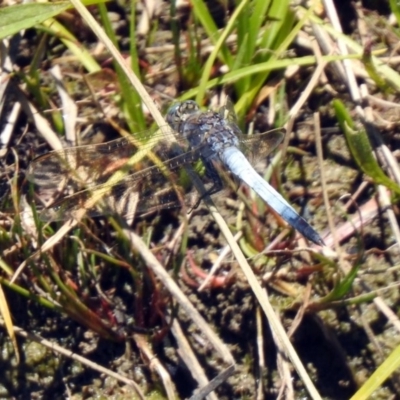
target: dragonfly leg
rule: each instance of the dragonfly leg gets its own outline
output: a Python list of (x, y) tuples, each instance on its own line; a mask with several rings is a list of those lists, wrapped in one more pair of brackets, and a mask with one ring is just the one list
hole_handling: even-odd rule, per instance
[(223, 183), (218, 173), (211, 160), (209, 160), (202, 158), (202, 160), (206, 170), (206, 175), (212, 182), (212, 186), (208, 189), (202, 192), (196, 202), (190, 209), (187, 213), (190, 213), (199, 206), (201, 202), (206, 196), (210, 196), (218, 192), (223, 189)]
[(203, 194), (201, 195), (200, 200), (200, 201), (206, 196), (210, 196), (222, 190), (223, 188), (223, 183), (221, 178), (216, 168), (215, 167), (212, 159), (204, 159), (203, 157), (203, 163), (205, 167), (206, 175), (212, 182), (212, 186)]

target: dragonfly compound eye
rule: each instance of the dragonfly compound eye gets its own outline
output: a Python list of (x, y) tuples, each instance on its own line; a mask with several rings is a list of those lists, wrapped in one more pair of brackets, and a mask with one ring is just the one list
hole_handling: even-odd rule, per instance
[(167, 114), (166, 119), (168, 123), (174, 131), (179, 131), (181, 124), (186, 121), (189, 116), (194, 113), (199, 111), (200, 108), (196, 102), (192, 100), (189, 100), (184, 102), (179, 102), (173, 105), (169, 110)]
[(180, 123), (182, 122), (180, 109), (182, 104), (183, 103), (176, 103), (169, 109), (167, 115), (166, 114), (166, 119), (169, 125), (175, 130), (178, 128)]
[(199, 105), (194, 101), (192, 100), (188, 100), (186, 101), (181, 103), (180, 109), (181, 115), (190, 114), (194, 113), (199, 111), (200, 109)]

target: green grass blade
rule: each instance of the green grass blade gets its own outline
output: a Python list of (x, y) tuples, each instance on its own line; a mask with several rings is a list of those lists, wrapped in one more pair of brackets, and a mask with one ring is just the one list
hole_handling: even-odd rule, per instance
[(43, 3), (21, 4), (0, 9), (0, 39), (3, 39), (8, 36), (13, 35), (22, 30), (30, 28), (39, 24), (55, 16), (71, 7), (71, 4), (67, 1), (63, 2), (53, 3)]
[(65, 45), (84, 67), (89, 73), (97, 72), (101, 69), (97, 62), (92, 56), (89, 51), (82, 46), (73, 34), (69, 31), (60, 23), (56, 20), (52, 19), (49, 19), (43, 22), (43, 24), (51, 33), (59, 38), (61, 42)]
[(335, 286), (330, 293), (319, 301), (319, 303), (329, 303), (333, 301), (341, 300), (352, 288), (353, 283), (357, 276), (361, 263), (357, 262), (351, 269), (349, 273), (339, 282)]
[[(233, 83), (246, 76), (259, 73), (260, 72), (277, 70), (286, 68), (293, 65), (304, 66), (316, 65), (317, 61), (314, 56), (306, 56), (292, 59), (272, 60), (267, 62), (249, 66), (229, 72), (220, 77), (208, 81), (206, 85), (206, 89), (211, 89), (219, 85)], [(330, 55), (321, 57), (322, 61), (331, 62), (346, 59), (360, 59), (361, 55), (355, 54), (346, 56), (334, 55)], [(179, 100), (182, 101), (193, 98), (197, 95), (199, 88), (194, 88), (184, 93)]]
[[(60, 2), (46, 3), (40, 3), (18, 4), (0, 9), (0, 40), (8, 36), (14, 35), (22, 30), (33, 27), (51, 18), (72, 7), (70, 1), (58, 1)], [(105, 2), (105, 0), (95, 0), (90, 1), (83, 1), (83, 4), (87, 5), (96, 4), (101, 2)]]
[(248, 21), (249, 27), (248, 31), (249, 33), (249, 39), (247, 48), (248, 50), (248, 61), (250, 62), (254, 55), (256, 51), (256, 47), (258, 39), (258, 36), (266, 19), (268, 16), (268, 12), (271, 6), (278, 1), (271, 1), (259, 0), (253, 2), (253, 9), (251, 13), (250, 20)]
[(385, 81), (384, 77), (380, 75), (375, 66), (371, 53), (371, 49), (369, 48), (365, 48), (363, 54), (362, 61), (367, 72), (370, 78), (374, 81), (377, 86), (383, 93), (387, 95), (388, 94), (392, 91), (390, 85)]
[(227, 38), (233, 29), (236, 23), (238, 17), (242, 11), (248, 4), (249, 0), (242, 0), (239, 6), (235, 10), (226, 27), (220, 36), (204, 67), (203, 72), (198, 89), (198, 92), (196, 98), (196, 102), (200, 104), (202, 103), (202, 100), (207, 89), (207, 83), (209, 79), (213, 65)]
[[(131, 7), (130, 40), (130, 51), (131, 67), (134, 72), (137, 76), (140, 76), (139, 56), (136, 45), (138, 42), (136, 35), (136, 10), (133, 6), (134, 2)], [(127, 94), (130, 101), (131, 100), (130, 104), (132, 113), (132, 117), (134, 118), (136, 128), (136, 132), (139, 131), (143, 131), (146, 127), (146, 123), (145, 118), (143, 113), (142, 102), (140, 97), (136, 90), (128, 90)], [(129, 83), (122, 70), (121, 72), (124, 76), (127, 83), (127, 87), (131, 88), (130, 87)]]
[[(247, 91), (241, 95), (239, 100), (236, 105), (236, 111), (239, 117), (243, 115), (251, 104), (261, 88), (268, 76), (269, 72), (265, 73), (256, 75), (252, 82), (251, 89)], [(304, 24), (308, 21), (308, 15), (312, 13), (312, 9), (311, 8), (289, 33), (277, 47), (276, 50), (267, 62), (267, 63), (276, 61), (288, 48), (299, 32), (303, 28)], [(285, 14), (285, 18), (289, 18), (291, 14), (287, 14), (291, 11), (287, 8), (287, 13)], [(288, 26), (289, 20), (288, 22), (284, 22), (284, 26)], [(274, 16), (271, 11), (271, 16), (274, 17)], [(281, 12), (278, 8), (277, 12)], [(282, 18), (282, 14), (280, 14), (281, 20)]]
[[(264, 24), (268, 17), (268, 12), (273, 1), (256, 0), (251, 2), (249, 6), (241, 14), (237, 26), (237, 33), (238, 53), (241, 54), (241, 63), (239, 65), (235, 62), (237, 68), (250, 65), (254, 61), (256, 52), (257, 44), (259, 40), (259, 36)], [(235, 83), (236, 94), (239, 97), (249, 89), (251, 85), (251, 81), (252, 77), (248, 76)], [(259, 61), (265, 61), (265, 57), (264, 60)]]
[[(136, 91), (131, 88), (128, 79), (120, 66), (113, 60), (114, 67), (117, 74), (123, 100), (123, 104), (122, 106), (126, 112), (126, 121), (128, 124), (131, 132), (139, 132), (145, 130), (145, 121), (142, 110), (142, 105), (140, 97)], [(112, 41), (116, 47), (118, 47), (117, 40), (108, 16), (108, 12), (104, 4), (99, 4), (99, 9), (104, 29), (107, 35)], [(131, 54), (135, 59), (131, 58), (131, 63), (133, 71), (136, 73), (139, 69), (136, 51), (132, 51), (132, 47), (136, 47), (136, 41), (134, 35), (132, 35), (132, 30), (135, 30), (135, 21), (131, 22)]]
[(270, 51), (279, 48), (279, 44), (282, 43), (289, 34), (293, 28), (294, 20), (294, 14), (290, 8), (290, 0), (285, 0), (283, 1), (273, 1), (269, 10), (269, 15), (272, 19), (268, 24), (268, 29), (266, 29), (258, 46), (261, 49), (266, 49)]
[(398, 0), (389, 0), (389, 2), (390, 8), (395, 17), (396, 17), (397, 23), (400, 27), (400, 5)]
[[(218, 33), (218, 29), (205, 3), (201, 0), (194, 0), (190, 3), (192, 4), (194, 13), (196, 17), (202, 25), (211, 41), (215, 44), (217, 43), (219, 34)], [(221, 55), (222, 62), (229, 66), (233, 63), (233, 58), (228, 49), (224, 44), (221, 48), (220, 57)]]
[(372, 399), (375, 397), (372, 397), (374, 391), (378, 389), (395, 371), (399, 369), (400, 365), (400, 345), (395, 348), (395, 349), (375, 371), (370, 377), (356, 393), (352, 396), (350, 400), (363, 400)]
[(333, 104), (340, 126), (346, 137), (347, 143), (354, 159), (362, 171), (367, 175), (372, 178), (375, 183), (383, 185), (389, 189), (400, 195), (400, 187), (394, 182), (386, 176), (373, 156), (373, 151), (366, 131), (363, 129), (355, 131), (354, 124), (342, 101), (334, 100)]

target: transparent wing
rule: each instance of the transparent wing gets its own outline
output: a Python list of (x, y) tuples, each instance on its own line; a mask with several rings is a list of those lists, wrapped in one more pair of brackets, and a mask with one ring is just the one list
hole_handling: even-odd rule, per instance
[[(26, 176), (28, 180), (43, 188), (50, 189), (57, 189), (62, 181), (67, 180), (67, 184), (84, 187), (92, 187), (103, 183), (108, 179), (110, 170), (111, 172), (123, 167), (126, 162), (137, 152), (139, 148), (144, 152), (153, 148), (161, 141), (175, 140), (179, 144), (185, 146), (185, 141), (177, 135), (173, 135), (167, 130), (163, 128), (159, 132), (149, 131), (142, 134), (143, 142), (135, 141), (134, 138), (121, 138), (105, 143), (80, 146), (68, 148), (58, 151), (53, 151), (37, 158), (30, 163)], [(165, 151), (168, 152), (170, 148), (165, 147)]]
[(234, 109), (234, 105), (229, 96), (226, 100), (225, 105), (224, 105), (219, 109), (219, 113), (222, 117), (226, 119), (231, 123), (238, 125), (238, 121), (236, 113)]
[[(117, 211), (125, 216), (133, 193), (140, 193), (141, 201), (139, 205), (140, 212), (150, 210), (155, 207), (168, 207), (177, 202), (179, 197), (176, 192), (176, 186), (172, 183), (178, 179), (177, 172), (185, 164), (190, 164), (200, 157), (195, 149), (191, 151), (186, 151), (187, 141), (173, 134), (176, 143), (171, 142), (172, 135), (159, 132), (152, 135), (145, 144), (138, 144), (129, 139), (121, 138), (107, 143), (74, 147), (48, 153), (38, 158), (31, 163), (27, 172), (27, 179), (33, 183), (38, 197), (42, 199), (48, 197), (52, 204), (41, 213), (41, 218), (45, 220), (61, 220), (71, 217), (74, 211), (82, 207), (86, 208), (93, 194), (103, 199), (103, 212), (99, 212), (94, 206), (87, 210), (89, 215), (96, 215), (106, 212)], [(142, 158), (136, 156), (136, 162), (132, 164), (132, 158), (137, 155), (142, 154)], [(160, 159), (166, 160), (163, 164)], [(115, 175), (118, 171), (119, 176)]]
[(263, 133), (251, 135), (246, 135), (239, 133), (235, 134), (238, 136), (240, 144), (240, 150), (248, 157), (251, 162), (254, 162), (262, 157), (266, 157), (277, 148), (277, 147), (282, 141), (284, 137), (285, 133), (285, 129), (281, 128), (277, 128)]
[(285, 133), (285, 129), (281, 128), (274, 129), (260, 134), (250, 135), (244, 135), (238, 126), (238, 121), (233, 102), (228, 97), (224, 106), (219, 109), (219, 114), (224, 118), (228, 120), (230, 125), (239, 139), (240, 143), (240, 149), (252, 162), (262, 157), (265, 157), (275, 150), (278, 145), (282, 142)]
[[(195, 204), (196, 200), (192, 200), (192, 195), (185, 196), (191, 191), (191, 183), (184, 178), (180, 172), (184, 165), (188, 165), (196, 161), (199, 157), (194, 150), (170, 159), (160, 165), (154, 165), (126, 175), (116, 183), (109, 182), (113, 179), (112, 173), (108, 174), (108, 179), (103, 184), (92, 187), (64, 197), (41, 212), (40, 218), (44, 220), (63, 220), (74, 216), (75, 211), (82, 208), (86, 209), (89, 216), (96, 216), (104, 214), (117, 213), (123, 216), (131, 216), (135, 213), (149, 212), (160, 209)], [(93, 198), (102, 199), (98, 202), (93, 203)], [(131, 202), (135, 202), (134, 207)]]

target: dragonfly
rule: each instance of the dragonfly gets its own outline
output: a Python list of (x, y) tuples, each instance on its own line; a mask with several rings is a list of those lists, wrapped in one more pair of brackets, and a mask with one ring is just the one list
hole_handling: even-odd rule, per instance
[[(190, 100), (176, 103), (170, 108), (166, 116), (169, 129), (161, 129), (159, 133), (151, 132), (143, 135), (143, 142), (124, 137), (106, 143), (78, 146), (50, 152), (32, 161), (27, 170), (27, 178), (41, 194), (51, 193), (51, 200), (59, 194), (60, 198), (44, 208), (40, 215), (42, 220), (64, 220), (73, 217), (76, 210), (83, 208), (92, 216), (104, 214), (111, 209), (123, 216), (131, 212), (142, 214), (154, 210), (188, 204), (193, 208), (197, 207), (203, 197), (220, 192), (224, 185), (220, 175), (221, 167), (253, 189), (266, 203), (290, 225), (311, 241), (319, 245), (323, 245), (323, 240), (315, 229), (266, 181), (258, 174), (247, 157), (255, 157), (266, 156), (280, 144), (284, 136), (284, 130), (278, 129), (254, 135), (244, 135), (238, 126), (236, 114), (231, 106), (224, 106), (218, 111), (202, 111), (196, 102)], [(204, 173), (201, 179), (208, 182), (205, 191), (195, 198), (187, 193), (194, 192), (192, 186), (193, 173), (197, 174), (199, 160)], [(100, 199), (96, 206), (92, 204), (93, 193), (99, 194)], [(118, 170), (123, 170), (124, 174), (115, 179)], [(133, 157), (144, 153), (143, 157)]]

